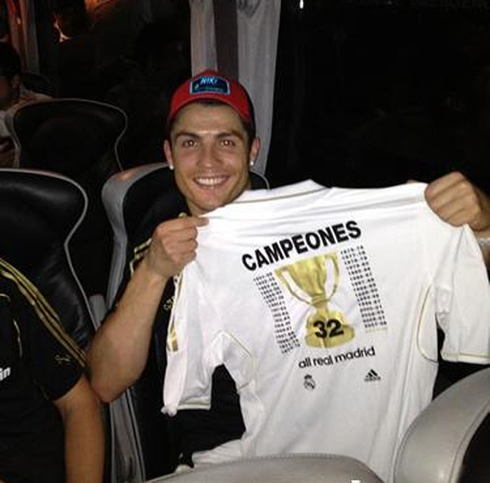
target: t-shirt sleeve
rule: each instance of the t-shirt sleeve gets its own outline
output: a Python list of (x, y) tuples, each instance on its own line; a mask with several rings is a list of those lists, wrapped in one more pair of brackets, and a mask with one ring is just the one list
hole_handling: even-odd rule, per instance
[(202, 297), (196, 263), (191, 263), (184, 270), (179, 281), (176, 286), (174, 307), (171, 314), (167, 337), (167, 366), (165, 375), (163, 397), (164, 403), (163, 412), (173, 416), (180, 409), (209, 409), (211, 400), (212, 372), (222, 361), (222, 353), (211, 304), (206, 304), (206, 298)]
[(467, 226), (455, 228), (445, 224), (439, 231), (439, 236), (433, 238), (431, 243), (440, 252), (431, 259), (438, 262), (434, 269), (435, 309), (438, 324), (444, 332), (444, 339), (441, 354), (444, 360), (483, 364), (490, 364), (490, 288), (486, 269), (482, 255), (472, 230)]
[[(239, 390), (252, 379), (255, 367), (253, 356), (237, 338), (224, 319), (232, 312), (236, 293), (232, 290), (225, 293), (231, 293), (231, 297), (225, 297), (227, 310), (223, 310), (223, 298), (217, 294), (222, 291), (222, 283), (210, 275), (212, 262), (208, 260), (207, 264), (196, 261), (186, 266), (176, 287), (174, 308), (171, 316), (167, 338), (167, 366), (164, 384), (164, 412), (173, 416), (179, 409), (209, 409), (211, 402), (212, 378), (214, 370), (219, 366), (224, 364), (235, 382)], [(216, 298), (220, 299), (221, 303), (215, 303)]]

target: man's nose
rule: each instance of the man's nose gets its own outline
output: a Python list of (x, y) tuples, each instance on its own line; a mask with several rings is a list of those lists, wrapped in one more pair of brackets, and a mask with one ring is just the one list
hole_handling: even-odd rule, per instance
[(200, 163), (204, 166), (210, 166), (214, 165), (219, 162), (219, 151), (215, 143), (204, 143), (200, 158)]

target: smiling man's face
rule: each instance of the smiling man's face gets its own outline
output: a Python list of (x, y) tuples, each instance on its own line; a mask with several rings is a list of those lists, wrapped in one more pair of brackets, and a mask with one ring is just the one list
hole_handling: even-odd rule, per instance
[(191, 215), (200, 215), (233, 201), (250, 185), (249, 165), (257, 156), (260, 144), (258, 139), (249, 140), (245, 127), (238, 113), (232, 108), (224, 104), (213, 104), (191, 103), (181, 109), (172, 126), (170, 141), (166, 141), (164, 147), (167, 161), (175, 169), (175, 178), (179, 189), (186, 199)]

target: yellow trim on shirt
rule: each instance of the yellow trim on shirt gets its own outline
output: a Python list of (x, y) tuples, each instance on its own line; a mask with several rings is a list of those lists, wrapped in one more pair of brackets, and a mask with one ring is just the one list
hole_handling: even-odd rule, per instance
[(72, 340), (64, 330), (58, 315), (48, 302), (39, 291), (21, 272), (4, 260), (0, 258), (0, 275), (14, 282), (23, 296), (32, 307), (45, 327), (51, 334), (67, 351), (83, 368), (85, 365), (84, 351)]

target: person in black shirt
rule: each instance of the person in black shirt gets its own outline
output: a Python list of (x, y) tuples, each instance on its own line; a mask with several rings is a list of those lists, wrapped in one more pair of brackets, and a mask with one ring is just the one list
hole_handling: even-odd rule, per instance
[(64, 331), (56, 313), (39, 291), (28, 279), (5, 260), (0, 259), (0, 480), (9, 483), (102, 483), (104, 456), (104, 438), (102, 416), (99, 403), (84, 374), (84, 353)]

